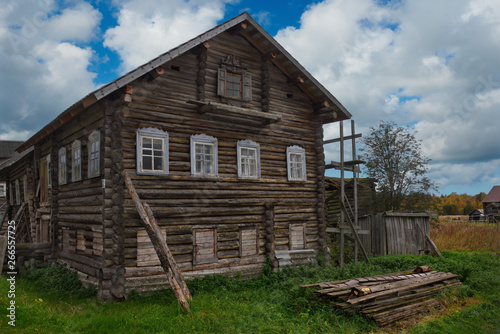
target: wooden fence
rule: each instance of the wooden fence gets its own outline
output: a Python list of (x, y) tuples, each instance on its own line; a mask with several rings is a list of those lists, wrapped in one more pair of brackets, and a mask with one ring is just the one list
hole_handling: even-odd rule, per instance
[(370, 234), (360, 234), (360, 238), (363, 245), (368, 254), (378, 256), (382, 255), (401, 254), (411, 254), (420, 255), (428, 248), (426, 242), (424, 234), (429, 234), (430, 230), (430, 218), (433, 214), (429, 212), (416, 213), (388, 212), (384, 212), (373, 215), (364, 216), (359, 218), (359, 225), (361, 230), (370, 231)]

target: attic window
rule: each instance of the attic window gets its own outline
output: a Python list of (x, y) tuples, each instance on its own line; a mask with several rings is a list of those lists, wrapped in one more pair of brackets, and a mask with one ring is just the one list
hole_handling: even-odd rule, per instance
[(175, 71), (180, 71), (180, 66), (175, 65), (171, 65), (171, 69)]
[(236, 100), (251, 101), (252, 99), (252, 88), (251, 75), (241, 64), (238, 57), (230, 55), (223, 61), (221, 66), (218, 70), (218, 95), (227, 98)]

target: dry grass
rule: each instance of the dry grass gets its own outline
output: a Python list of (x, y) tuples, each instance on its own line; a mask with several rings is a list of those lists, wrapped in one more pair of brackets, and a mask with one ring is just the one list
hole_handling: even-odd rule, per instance
[(431, 238), (440, 250), (469, 251), (500, 252), (500, 224), (490, 224), (482, 222), (469, 222), (466, 220), (461, 220), (462, 216), (441, 216), (439, 220), (431, 223)]

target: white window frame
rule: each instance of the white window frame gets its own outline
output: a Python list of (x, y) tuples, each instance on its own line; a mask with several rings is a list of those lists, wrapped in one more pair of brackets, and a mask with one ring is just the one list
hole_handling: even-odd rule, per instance
[(0, 196), (1, 198), (6, 197), (7, 190), (6, 183), (4, 182), (0, 182)]
[(82, 179), (82, 162), (81, 145), (81, 141), (79, 140), (75, 140), (72, 144), (72, 182), (79, 181)]
[[(159, 129), (155, 128), (141, 128), (136, 131), (136, 170), (137, 174), (144, 175), (169, 175), (169, 137), (168, 133)], [(149, 138), (153, 140), (158, 139), (162, 140), (162, 149), (163, 169), (154, 170), (154, 153), (152, 159), (152, 165), (153, 169), (144, 169), (142, 164), (143, 158), (143, 147), (142, 143), (144, 138)]]
[(21, 200), (20, 185), (19, 179), (16, 179), (15, 182), (16, 198), (16, 204), (19, 205), (21, 204)]
[(59, 160), (59, 164), (58, 175), (59, 185), (63, 185), (67, 183), (67, 154), (66, 147), (64, 146), (62, 147), (61, 147), (58, 153)]
[[(88, 144), (88, 178), (91, 178), (100, 176), (100, 130), (95, 130), (89, 135)], [(95, 166), (94, 170), (91, 168), (93, 161)]]
[[(218, 143), (217, 138), (203, 134), (199, 134), (197, 135), (192, 135), (190, 140), (191, 158), (191, 175), (195, 176), (204, 177), (218, 177)], [(209, 145), (213, 147), (213, 158), (212, 162), (213, 166), (212, 167), (213, 173), (196, 172), (196, 145), (205, 145), (203, 146)]]
[(28, 182), (26, 174), (23, 178), (23, 185), (24, 197), (24, 201), (27, 203), (29, 199), (28, 192)]
[[(287, 147), (287, 167), (288, 181), (292, 181), (301, 182), (307, 181), (306, 160), (305, 149), (301, 147), (295, 145), (293, 146)], [(302, 156), (301, 166), (303, 173), (302, 177), (299, 177), (292, 175), (292, 170), (297, 167), (292, 165), (297, 164), (297, 162), (293, 161), (292, 156), (298, 156), (296, 155)]]
[[(242, 179), (260, 179), (261, 175), (260, 160), (260, 145), (254, 141), (250, 140), (243, 140), (237, 142), (237, 167), (238, 177)], [(255, 161), (256, 165), (256, 175), (243, 175), (242, 160), (244, 158), (242, 155), (242, 149), (247, 149), (256, 151)]]

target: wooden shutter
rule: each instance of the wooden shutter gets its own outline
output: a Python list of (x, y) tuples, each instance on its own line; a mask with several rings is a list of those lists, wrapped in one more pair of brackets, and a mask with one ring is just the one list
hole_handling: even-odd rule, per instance
[(290, 250), (297, 249), (304, 249), (305, 247), (305, 224), (291, 224), (290, 226), (289, 235)]
[(194, 264), (204, 263), (217, 262), (216, 235), (216, 229), (200, 229), (194, 231)]
[(240, 230), (240, 257), (258, 255), (258, 228), (244, 228)]
[(252, 86), (251, 75), (249, 72), (245, 72), (242, 79), (243, 80), (242, 85), (242, 99), (246, 101), (251, 101), (252, 99)]
[(217, 94), (221, 96), (225, 96), (226, 94), (226, 80), (227, 72), (225, 68), (219, 68), (218, 71), (218, 81)]

